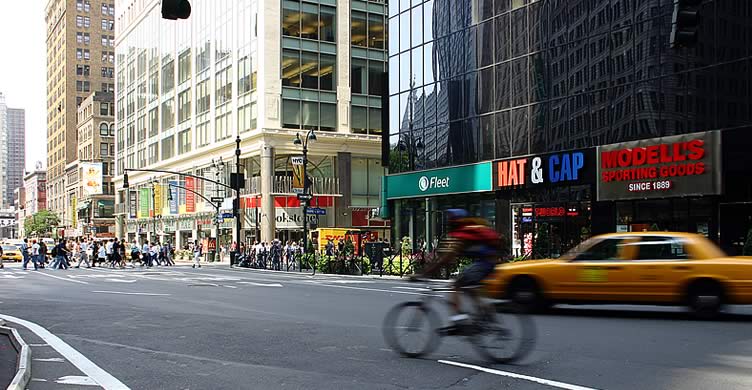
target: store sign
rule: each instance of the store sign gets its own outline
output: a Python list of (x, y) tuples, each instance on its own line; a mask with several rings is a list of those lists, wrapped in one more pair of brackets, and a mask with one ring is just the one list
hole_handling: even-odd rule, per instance
[(511, 189), (521, 187), (532, 187), (549, 185), (576, 184), (584, 184), (592, 181), (594, 158), (592, 149), (563, 152), (538, 156), (531, 156), (497, 161), (493, 162), (493, 185), (495, 189)]
[(192, 219), (181, 219), (179, 220), (178, 221), (178, 229), (182, 231), (189, 231), (193, 229), (194, 225), (194, 220)]
[(598, 200), (613, 200), (643, 198), (659, 198), (675, 196), (721, 194), (720, 137), (719, 132), (702, 132), (683, 135), (642, 140), (598, 147)]
[(292, 189), (293, 193), (298, 194), (304, 194), (304, 156), (292, 156), (291, 159), (293, 178), (292, 185)]
[(492, 170), (490, 161), (476, 164), (401, 174), (387, 176), (386, 182), (387, 199), (395, 199), (406, 198), (476, 192), (492, 191)]
[[(302, 208), (298, 207), (277, 207), (275, 210), (275, 227), (278, 229), (302, 229), (303, 225), (303, 215)], [(327, 216), (325, 215), (321, 216), (317, 215), (307, 215), (307, 219), (309, 226), (319, 226), (325, 223)]]
[(138, 194), (136, 191), (132, 191), (128, 190), (129, 196), (129, 218), (133, 219), (137, 218), (138, 204)]

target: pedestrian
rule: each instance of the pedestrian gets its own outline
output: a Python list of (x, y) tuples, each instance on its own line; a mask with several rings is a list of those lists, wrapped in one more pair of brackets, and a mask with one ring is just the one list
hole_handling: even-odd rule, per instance
[(68, 261), (66, 257), (69, 253), (67, 249), (65, 239), (60, 239), (58, 244), (53, 248), (53, 256), (55, 256), (55, 261), (53, 262), (52, 269), (65, 269), (67, 270), (69, 266)]
[(22, 254), (23, 261), (22, 266), (23, 270), (27, 270), (27, 266), (30, 259), (28, 240), (27, 238), (24, 238), (23, 242), (20, 247), (21, 254)]
[(0, 269), (3, 269), (4, 267), (3, 261), (2, 257), (4, 252), (3, 251), (2, 245), (0, 245)]
[(159, 252), (159, 246), (158, 242), (154, 241), (151, 246), (149, 251), (151, 260), (152, 263), (156, 263), (157, 267), (161, 265), (158, 258)]
[(136, 241), (134, 240), (131, 245), (130, 249), (131, 255), (131, 264), (134, 268), (137, 260), (140, 264), (140, 266), (143, 266), (143, 262), (140, 257), (140, 248)]
[(40, 247), (39, 254), (38, 268), (45, 268), (46, 265), (48, 248), (44, 242), (44, 240), (40, 240), (38, 243)]
[(105, 242), (106, 259), (110, 266), (110, 268), (114, 268), (114, 260), (112, 255), (113, 253), (113, 248), (114, 240), (109, 240)]
[(39, 256), (39, 251), (40, 247), (36, 240), (32, 240), (31, 255), (31, 259), (33, 263), (35, 271), (36, 270), (38, 270)]
[(89, 262), (88, 249), (88, 245), (86, 241), (87, 240), (82, 240), (80, 244), (78, 244), (79, 260), (78, 265), (74, 268), (80, 268), (81, 264), (84, 263), (86, 264), (86, 268), (91, 268), (91, 266)]
[(163, 250), (165, 259), (165, 265), (168, 266), (174, 266), (173, 257), (173, 250), (172, 246), (169, 241), (163, 246)]
[(105, 245), (98, 245), (97, 248), (97, 258), (101, 267), (101, 264), (107, 261), (107, 258), (106, 249)]
[(200, 262), (200, 258), (202, 254), (202, 245), (197, 239), (194, 244), (193, 252), (194, 256), (194, 263), (192, 267), (193, 268), (197, 268), (195, 267), (201, 268)]

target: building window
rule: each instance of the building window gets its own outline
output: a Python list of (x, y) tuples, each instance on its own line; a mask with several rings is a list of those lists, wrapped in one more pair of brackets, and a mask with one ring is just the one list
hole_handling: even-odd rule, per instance
[(299, 52), (299, 51), (284, 49), (282, 56), (282, 79), (284, 86), (297, 87), (334, 91), (336, 71), (336, 56), (305, 51)]
[(100, 136), (108, 136), (109, 134), (109, 127), (107, 123), (102, 123), (100, 124), (100, 128), (99, 130)]
[(174, 86), (174, 61), (170, 61), (163, 66), (162, 71), (162, 94), (164, 95), (168, 93), (173, 90)]
[[(109, 170), (109, 165), (107, 162), (103, 162), (102, 165), (102, 172), (103, 176), (108, 176), (110, 175)], [(105, 184), (107, 184), (106, 182)]]
[(81, 32), (77, 32), (76, 35), (77, 43), (82, 44), (89, 45), (90, 43), (90, 35), (89, 33)]
[(169, 136), (171, 137), (166, 138), (161, 141), (161, 159), (166, 160), (172, 158), (174, 155), (174, 140), (173, 136)]
[(197, 147), (201, 147), (209, 144), (211, 140), (209, 131), (210, 127), (210, 122), (206, 121), (197, 125), (196, 129), (197, 137)]
[(77, 92), (90, 92), (90, 81), (85, 81), (77, 80), (76, 83), (76, 88)]
[(182, 123), (190, 119), (191, 115), (191, 91), (189, 87), (188, 89), (180, 93), (178, 97), (178, 123)]
[(101, 26), (102, 30), (106, 31), (110, 31), (114, 30), (114, 21), (112, 20), (102, 19), (101, 24)]
[(105, 78), (113, 78), (114, 76), (114, 68), (102, 67), (101, 70), (101, 76)]
[(218, 107), (232, 99), (232, 87), (231, 70), (231, 66), (218, 72), (215, 77), (216, 89), (215, 97), (216, 101), (216, 106)]
[(289, 99), (283, 99), (283, 108), (282, 117), (283, 127), (293, 129), (312, 129), (326, 131), (334, 131), (336, 127), (336, 121), (337, 117), (336, 104), (314, 102), (308, 101), (301, 101)]
[(385, 21), (383, 15), (375, 13), (369, 13), (357, 11), (353, 11), (351, 18), (351, 41), (352, 45), (357, 46), (366, 47), (383, 50), (385, 47)]
[(321, 41), (335, 42), (336, 38), (336, 8), (328, 6), (287, 0), (283, 2), (282, 29), (283, 35)]
[(182, 154), (190, 152), (192, 147), (191, 128), (186, 130), (182, 131), (178, 134), (178, 154)]
[(77, 65), (77, 75), (80, 76), (89, 76), (90, 74), (90, 66), (88, 65)]
[(109, 149), (109, 144), (107, 143), (100, 143), (100, 157), (105, 157), (108, 155)]
[[(158, 143), (153, 143), (148, 146), (148, 163), (149, 165), (154, 164), (159, 161), (158, 160)], [(147, 164), (145, 164), (140, 165), (143, 166)]]
[(364, 12), (356, 11), (352, 11), (351, 20), (351, 44), (355, 46), (366, 47), (368, 42), (367, 35), (367, 14)]
[(216, 141), (220, 141), (226, 139), (230, 137), (232, 133), (231, 128), (231, 123), (230, 119), (231, 117), (231, 113), (227, 113), (217, 117), (215, 122), (216, 136)]
[(197, 83), (196, 88), (196, 113), (199, 114), (203, 113), (209, 110), (210, 106), (211, 97), (210, 92), (210, 80), (207, 79), (201, 82)]
[(257, 109), (255, 101), (238, 108), (238, 126), (239, 132), (246, 132), (256, 128), (257, 122)]
[(190, 80), (191, 76), (191, 50), (187, 49), (180, 54), (178, 60), (178, 85), (182, 85), (186, 81)]
[(255, 81), (255, 72), (252, 72), (252, 59), (250, 55), (246, 55), (238, 61), (238, 95), (241, 96), (251, 91), (256, 89)]
[(103, 116), (108, 116), (109, 114), (109, 103), (105, 102), (101, 102), (100, 105), (100, 115)]
[(162, 103), (161, 109), (162, 113), (162, 119), (161, 123), (162, 127), (162, 131), (166, 131), (174, 126), (175, 115), (174, 108), (174, 99), (168, 99)]
[(158, 134), (159, 126), (159, 119), (158, 110), (159, 109), (155, 108), (151, 110), (150, 110), (148, 115), (149, 117), (149, 136), (152, 137), (157, 135)]

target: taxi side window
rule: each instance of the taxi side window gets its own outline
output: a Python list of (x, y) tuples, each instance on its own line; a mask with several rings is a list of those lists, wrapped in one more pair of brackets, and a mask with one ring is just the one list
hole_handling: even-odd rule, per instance
[(669, 237), (644, 237), (637, 243), (638, 247), (638, 254), (636, 260), (685, 260), (689, 258), (683, 242)]
[(595, 244), (578, 255), (573, 261), (597, 261), (620, 260), (620, 253), (623, 240), (621, 239), (607, 238)]

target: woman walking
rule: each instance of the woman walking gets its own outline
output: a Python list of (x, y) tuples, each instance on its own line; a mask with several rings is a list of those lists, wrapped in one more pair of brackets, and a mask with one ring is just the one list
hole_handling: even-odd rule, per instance
[(202, 254), (202, 245), (197, 239), (194, 243), (194, 247), (193, 251), (194, 257), (194, 263), (192, 267), (193, 268), (197, 268), (195, 267), (201, 268), (200, 262), (200, 258)]

